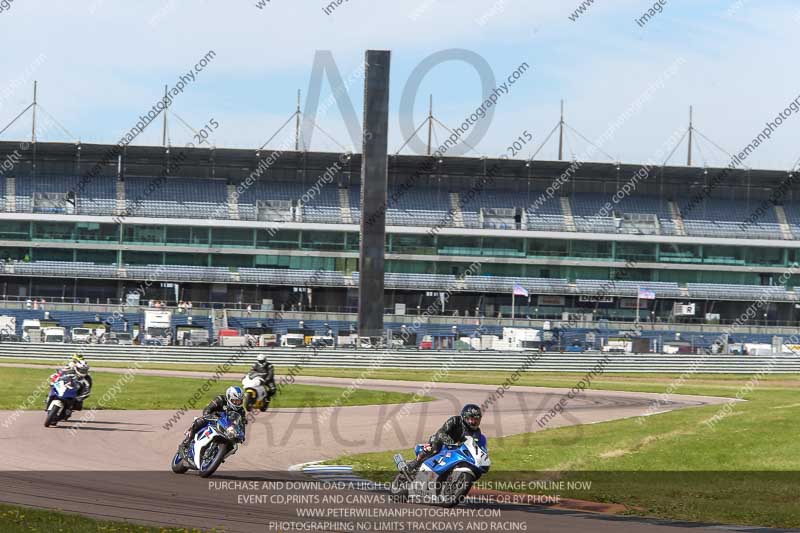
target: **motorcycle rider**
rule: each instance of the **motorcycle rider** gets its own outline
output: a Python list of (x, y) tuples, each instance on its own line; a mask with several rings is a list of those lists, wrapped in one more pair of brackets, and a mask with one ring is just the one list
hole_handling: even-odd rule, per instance
[(203, 416), (195, 418), (190, 428), (186, 431), (184, 439), (181, 444), (182, 450), (187, 450), (189, 444), (198, 430), (208, 423), (209, 420), (224, 412), (230, 413), (234, 412), (240, 415), (244, 426), (247, 422), (243, 406), (244, 396), (242, 389), (238, 386), (229, 386), (224, 395), (221, 394), (212, 399), (209, 403), (203, 410)]
[[(89, 366), (82, 357), (77, 354), (73, 354), (73, 358), (67, 366), (59, 370), (51, 376), (50, 381), (52, 384), (61, 377), (68, 374), (73, 375), (78, 388), (76, 397), (71, 405), (66, 406), (65, 415), (65, 420), (69, 418), (73, 411), (78, 411), (82, 410), (84, 400), (90, 396), (92, 385), (92, 379), (89, 373)], [(45, 409), (49, 404), (49, 395), (46, 399)]]
[(263, 412), (267, 410), (271, 399), (276, 393), (275, 374), (273, 365), (267, 360), (267, 356), (263, 353), (258, 355), (256, 360), (248, 374), (252, 377), (258, 376), (262, 378), (264, 382), (264, 386), (266, 390), (266, 397), (259, 411)]
[(403, 472), (410, 477), (414, 474), (423, 462), (438, 453), (444, 445), (460, 445), (468, 435), (480, 441), (482, 435), (479, 428), (482, 415), (480, 407), (475, 404), (466, 404), (462, 409), (460, 415), (450, 417), (436, 433), (430, 437), (429, 441), (415, 460), (410, 461), (403, 467)]

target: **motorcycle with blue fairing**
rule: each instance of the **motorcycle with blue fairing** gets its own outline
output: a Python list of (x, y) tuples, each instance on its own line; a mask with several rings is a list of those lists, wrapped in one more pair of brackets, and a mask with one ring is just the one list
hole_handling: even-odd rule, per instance
[(200, 428), (185, 449), (180, 445), (173, 458), (171, 468), (174, 473), (182, 474), (191, 469), (199, 471), (199, 475), (204, 478), (211, 476), (226, 459), (237, 451), (239, 446), (245, 439), (244, 421), (238, 413), (233, 412), (229, 413), (223, 413), (217, 418), (211, 418), (206, 425)]
[(44, 423), (45, 427), (55, 426), (58, 422), (69, 418), (72, 409), (77, 401), (87, 398), (88, 394), (78, 395), (82, 388), (79, 378), (70, 373), (58, 373), (51, 377), (51, 390), (47, 399), (46, 412), (46, 417)]
[[(486, 436), (482, 435), (476, 439), (467, 435), (464, 442), (459, 445), (444, 445), (439, 452), (422, 463), (415, 472), (407, 472), (405, 468), (406, 463), (401, 454), (395, 454), (394, 459), (399, 472), (391, 483), (390, 490), (393, 496), (400, 501), (435, 504), (444, 507), (454, 507), (463, 501), (476, 481), (490, 469), (491, 463), (488, 453)], [(418, 444), (415, 449), (416, 456), (422, 453), (424, 445)]]

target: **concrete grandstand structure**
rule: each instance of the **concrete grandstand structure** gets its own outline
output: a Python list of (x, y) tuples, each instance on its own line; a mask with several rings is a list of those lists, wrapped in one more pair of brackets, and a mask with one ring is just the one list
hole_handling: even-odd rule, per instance
[[(697, 303), (696, 315), (681, 321), (702, 321), (707, 313), (719, 314), (721, 322), (732, 322), (759, 297), (766, 302), (747, 324), (795, 325), (800, 281), (792, 265), (800, 259), (800, 203), (787, 172), (669, 167), (652, 168), (621, 198), (617, 193), (643, 166), (637, 165), (398, 155), (389, 157), (385, 294), (386, 310), (404, 303), (410, 315), (447, 295), (443, 314), (510, 316), (512, 287), (519, 283), (531, 296), (516, 302), (517, 317), (560, 318), (565, 313), (618, 321), (638, 320), (672, 322), (674, 303)], [(358, 283), (360, 155), (356, 154), (164, 147), (37, 143), (20, 152), (20, 143), (2, 142), (0, 160), (16, 153), (14, 168), (0, 176), (0, 240), (3, 296), (8, 299), (43, 298), (60, 301), (118, 302), (150, 276), (145, 298), (176, 299), (162, 283), (180, 283), (180, 299), (221, 304), (259, 304), (268, 299), (277, 310), (301, 293), (300, 304), (306, 311), (345, 312), (355, 309)], [(636, 302), (640, 288), (655, 292), (656, 300)], [(553, 188), (554, 180), (569, 175), (562, 186)]]

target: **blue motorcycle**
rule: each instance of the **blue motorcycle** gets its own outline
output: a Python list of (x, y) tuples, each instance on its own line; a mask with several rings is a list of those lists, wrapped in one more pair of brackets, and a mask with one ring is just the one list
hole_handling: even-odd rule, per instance
[[(401, 454), (395, 455), (394, 459), (399, 472), (392, 482), (390, 488), (392, 495), (400, 501), (411, 501), (417, 503), (430, 503), (446, 507), (454, 507), (463, 501), (475, 481), (489, 471), (491, 463), (488, 453), (486, 437), (482, 435), (477, 439), (468, 435), (461, 445), (443, 446), (439, 453), (423, 462), (418, 470), (410, 475), (405, 470), (406, 463)], [(419, 443), (414, 450), (417, 457), (423, 450), (423, 445)]]
[(243, 418), (237, 413), (222, 413), (219, 417), (211, 420), (197, 431), (189, 444), (188, 449), (184, 450), (179, 447), (172, 461), (171, 468), (174, 473), (182, 474), (191, 469), (198, 470), (201, 477), (208, 477), (212, 475), (225, 459), (236, 452), (240, 443), (244, 443), (245, 437)]
[(44, 423), (45, 427), (55, 426), (59, 421), (67, 419), (70, 412), (74, 404), (78, 398), (78, 393), (81, 385), (78, 379), (73, 374), (62, 374), (57, 376), (51, 384), (51, 390), (47, 401), (46, 416)]

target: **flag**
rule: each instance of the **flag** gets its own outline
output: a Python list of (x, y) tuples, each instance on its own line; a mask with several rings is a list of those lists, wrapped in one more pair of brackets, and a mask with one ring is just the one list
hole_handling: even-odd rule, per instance
[(514, 284), (513, 289), (513, 295), (518, 296), (525, 296), (525, 297), (529, 296), (529, 294), (527, 290), (520, 285), (518, 284)]
[(653, 300), (656, 299), (656, 295), (654, 291), (648, 289), (640, 288), (638, 290), (638, 298), (643, 299)]

